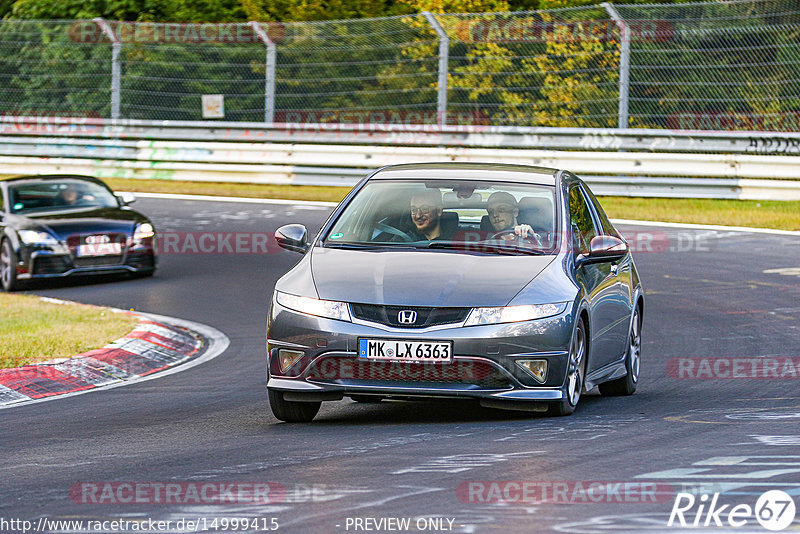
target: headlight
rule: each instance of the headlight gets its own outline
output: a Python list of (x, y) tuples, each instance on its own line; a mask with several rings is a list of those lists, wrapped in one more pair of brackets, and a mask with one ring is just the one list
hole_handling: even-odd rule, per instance
[(57, 239), (56, 239), (48, 233), (43, 231), (25, 230), (19, 230), (18, 234), (23, 243), (28, 244), (55, 245), (59, 244)]
[(313, 298), (296, 296), (276, 291), (275, 294), (276, 301), (282, 306), (306, 314), (334, 319), (351, 322), (351, 318), (348, 304), (343, 302), (323, 300)]
[(568, 303), (562, 303), (535, 305), (525, 305), (501, 307), (473, 308), (465, 322), (465, 326), (469, 326), (526, 321), (548, 317), (561, 314), (566, 308)]
[(134, 240), (141, 240), (147, 238), (154, 237), (155, 233), (153, 226), (149, 223), (142, 223), (136, 227), (135, 231), (133, 236)]

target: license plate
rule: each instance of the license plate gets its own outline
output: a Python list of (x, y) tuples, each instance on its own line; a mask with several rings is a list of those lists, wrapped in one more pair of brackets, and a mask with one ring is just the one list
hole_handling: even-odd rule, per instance
[(387, 339), (359, 339), (359, 357), (364, 359), (421, 362), (452, 362), (452, 342), (411, 341)]
[(76, 255), (81, 257), (88, 256), (121, 255), (121, 243), (99, 243), (97, 244), (91, 244), (79, 245), (76, 250)]

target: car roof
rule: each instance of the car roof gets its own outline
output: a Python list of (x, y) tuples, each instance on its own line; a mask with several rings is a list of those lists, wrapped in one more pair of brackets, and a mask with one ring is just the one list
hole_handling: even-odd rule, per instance
[(75, 179), (93, 182), (105, 186), (106, 184), (99, 179), (91, 176), (85, 175), (63, 174), (50, 174), (46, 175), (23, 175), (0, 177), (0, 182), (4, 182), (6, 183), (20, 181), (25, 181), (29, 180), (34, 181), (43, 181), (54, 180), (52, 181), (67, 179)]
[(518, 182), (523, 183), (555, 186), (558, 169), (521, 165), (491, 163), (451, 162), (441, 162), (439, 163), (422, 163), (391, 165), (378, 170), (370, 179), (390, 180), (417, 179), (437, 179)]

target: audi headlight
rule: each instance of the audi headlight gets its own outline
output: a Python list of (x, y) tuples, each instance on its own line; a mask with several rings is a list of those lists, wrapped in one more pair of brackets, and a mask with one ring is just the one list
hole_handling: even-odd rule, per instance
[(568, 303), (561, 303), (534, 305), (523, 305), (499, 307), (473, 308), (470, 313), (464, 325), (469, 326), (518, 322), (532, 320), (558, 315), (564, 312)]
[(133, 236), (134, 240), (141, 240), (155, 236), (155, 231), (153, 226), (149, 223), (142, 223), (137, 226), (134, 232)]
[(275, 294), (276, 301), (282, 306), (306, 314), (339, 320), (351, 322), (351, 317), (348, 304), (343, 302), (324, 300), (307, 297), (302, 297), (276, 291)]
[(27, 244), (50, 245), (58, 245), (58, 240), (48, 233), (43, 231), (25, 230), (19, 230), (18, 234), (23, 243)]

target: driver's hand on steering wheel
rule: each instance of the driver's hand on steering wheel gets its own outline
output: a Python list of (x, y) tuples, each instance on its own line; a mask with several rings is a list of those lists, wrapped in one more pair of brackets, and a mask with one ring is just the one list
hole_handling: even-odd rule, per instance
[(534, 237), (538, 238), (538, 236), (533, 230), (531, 226), (527, 224), (521, 224), (514, 227), (514, 234), (519, 237), (524, 238), (530, 237)]

